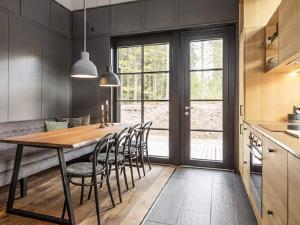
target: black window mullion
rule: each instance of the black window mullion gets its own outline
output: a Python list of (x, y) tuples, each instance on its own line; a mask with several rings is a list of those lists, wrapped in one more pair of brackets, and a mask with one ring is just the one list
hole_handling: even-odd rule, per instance
[(142, 45), (141, 48), (142, 53), (141, 54), (141, 72), (142, 70), (141, 77), (141, 119), (144, 124), (144, 85), (145, 87), (144, 82), (144, 45)]

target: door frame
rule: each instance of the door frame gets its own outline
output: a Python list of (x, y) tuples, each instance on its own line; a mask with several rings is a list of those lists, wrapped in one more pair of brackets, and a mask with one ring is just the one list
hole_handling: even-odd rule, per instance
[[(180, 136), (179, 163), (183, 165), (214, 168), (228, 169), (232, 170), (235, 169), (235, 150), (234, 139), (235, 131), (234, 133), (235, 119), (235, 96), (236, 64), (235, 52), (236, 46), (235, 26), (227, 26), (219, 28), (201, 29), (190, 31), (185, 31), (180, 33), (180, 74), (179, 79), (180, 89)], [(227, 85), (223, 85), (223, 105), (223, 159), (223, 163), (202, 160), (192, 160), (189, 158), (190, 144), (190, 117), (186, 120), (185, 109), (186, 104), (189, 104), (189, 83), (187, 79), (189, 74), (189, 40), (217, 38), (223, 38), (223, 78), (223, 82), (227, 82)]]

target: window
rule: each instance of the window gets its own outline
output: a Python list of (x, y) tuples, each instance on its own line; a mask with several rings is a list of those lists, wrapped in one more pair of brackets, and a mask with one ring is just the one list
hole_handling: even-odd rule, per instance
[(118, 115), (120, 122), (129, 123), (135, 123), (153, 121), (152, 129), (149, 138), (149, 154), (153, 156), (165, 157), (169, 157), (169, 97), (170, 55), (169, 51), (170, 47), (169, 43), (157, 43), (153, 44), (146, 44), (130, 46), (121, 46), (117, 48), (117, 59), (118, 73), (121, 82), (121, 86), (118, 91), (117, 100), (119, 110)]

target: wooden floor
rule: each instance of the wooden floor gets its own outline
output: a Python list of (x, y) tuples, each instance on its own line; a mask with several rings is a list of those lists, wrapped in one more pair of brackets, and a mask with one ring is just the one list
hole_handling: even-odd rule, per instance
[[(121, 181), (123, 193), (123, 203), (119, 204), (114, 174), (111, 178), (114, 197), (117, 206), (112, 208), (106, 185), (100, 190), (101, 220), (101, 225), (139, 225), (149, 210), (162, 189), (165, 185), (174, 171), (173, 167), (153, 165), (152, 171), (146, 170), (146, 176), (139, 180), (137, 173), (135, 173), (136, 187), (132, 189), (131, 180), (129, 176), (129, 191), (126, 191), (123, 176)], [(48, 171), (33, 176), (29, 178), (28, 194), (26, 198), (16, 200), (14, 205), (18, 208), (35, 211), (36, 212), (48, 214), (55, 216), (60, 216), (63, 205), (64, 198), (59, 169), (55, 168)], [(75, 215), (77, 224), (86, 225), (91, 225), (96, 224), (96, 218), (94, 197), (92, 194), (92, 200), (86, 201), (81, 205), (79, 205), (80, 192), (80, 188), (71, 185), (72, 198), (75, 211)], [(0, 225), (43, 225), (47, 223), (7, 214), (5, 213), (5, 209), (8, 187), (0, 188)], [(85, 200), (89, 192), (85, 191)]]

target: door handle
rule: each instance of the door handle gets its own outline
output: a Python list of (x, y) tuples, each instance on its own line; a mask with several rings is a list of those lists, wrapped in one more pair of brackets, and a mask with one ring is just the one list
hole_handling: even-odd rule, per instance
[(189, 110), (193, 109), (193, 107), (187, 106), (185, 106), (185, 110)]

